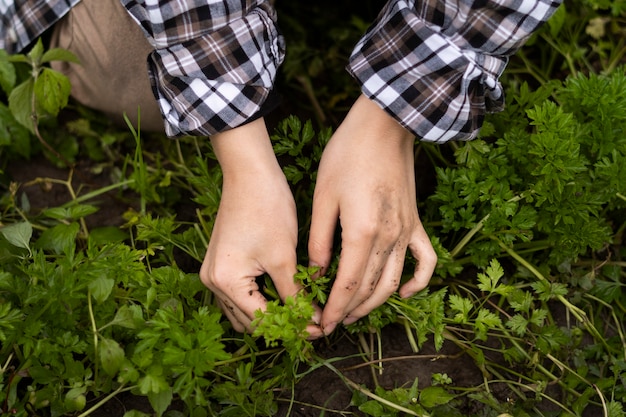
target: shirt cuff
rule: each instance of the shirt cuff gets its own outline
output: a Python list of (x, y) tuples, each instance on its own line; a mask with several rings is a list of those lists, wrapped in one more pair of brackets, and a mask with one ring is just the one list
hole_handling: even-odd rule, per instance
[[(248, 10), (243, 10), (242, 14), (201, 34), (171, 45), (163, 45), (155, 42), (156, 49), (148, 56), (148, 68), (153, 91), (165, 120), (166, 134), (171, 137), (190, 135), (199, 136), (211, 135), (237, 127), (259, 117), (267, 110), (265, 104), (271, 94), (277, 70), (284, 57), (284, 41), (275, 24), (275, 12), (268, 2), (260, 2), (258, 6)], [(212, 26), (210, 22), (203, 22), (208, 27)]]
[(360, 84), (363, 93), (378, 104), (421, 140), (436, 142), (473, 139), (482, 125), (486, 113), (503, 110), (504, 94), (499, 78), (506, 66), (509, 56), (515, 52), (541, 24), (551, 16), (558, 6), (559, 1), (513, 0), (486, 2), (431, 1), (427, 2), (390, 0), (374, 24), (356, 46), (351, 56), (347, 70)]

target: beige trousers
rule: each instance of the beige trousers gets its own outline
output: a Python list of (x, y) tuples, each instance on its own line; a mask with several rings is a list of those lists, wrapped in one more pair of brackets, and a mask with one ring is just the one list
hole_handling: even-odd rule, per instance
[(124, 113), (137, 127), (137, 115), (140, 108), (141, 131), (164, 131), (164, 123), (151, 88), (148, 76), (146, 59), (152, 48), (140, 28), (132, 19), (118, 0), (83, 0), (54, 26), (50, 47), (58, 47), (70, 50), (77, 56), (81, 63), (53, 62), (52, 67), (68, 76), (72, 86), (71, 95), (79, 102), (89, 107), (104, 113), (117, 123), (124, 125)]

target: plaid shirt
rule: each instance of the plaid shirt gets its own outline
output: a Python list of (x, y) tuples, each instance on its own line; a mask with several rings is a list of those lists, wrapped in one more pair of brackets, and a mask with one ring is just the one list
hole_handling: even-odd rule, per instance
[[(500, 110), (504, 104), (503, 91), (498, 79), (507, 64), (507, 57), (514, 53), (532, 33), (554, 13), (561, 0), (420, 0), (389, 0), (375, 22), (354, 49), (347, 68), (366, 94), (422, 140), (442, 142), (453, 139), (462, 140), (475, 137), (486, 112)], [(167, 135), (209, 135), (239, 126), (257, 116), (270, 97), (276, 73), (284, 57), (284, 42), (277, 29), (275, 12), (267, 0), (207, 0), (203, 1), (157, 0), (120, 0), (142, 29), (155, 49), (148, 58), (148, 68), (155, 95), (165, 119)], [(18, 52), (69, 11), (80, 0), (0, 0), (0, 46), (10, 52)]]

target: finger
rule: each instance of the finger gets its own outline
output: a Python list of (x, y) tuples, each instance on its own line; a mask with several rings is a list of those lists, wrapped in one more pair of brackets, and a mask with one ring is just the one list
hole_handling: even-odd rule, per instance
[(409, 246), (410, 251), (417, 261), (417, 264), (412, 278), (401, 287), (399, 293), (402, 298), (408, 298), (425, 288), (430, 280), (437, 265), (437, 255), (432, 245), (428, 236), (421, 223), (420, 223), (413, 234)]
[(333, 199), (328, 198), (323, 191), (316, 188), (313, 201), (311, 223), (309, 234), (308, 247), (309, 265), (322, 267), (318, 275), (324, 275), (330, 263), (332, 254), (333, 240), (339, 214), (339, 210)]
[[(234, 271), (230, 272), (225, 267), (220, 271), (214, 272), (214, 274), (206, 278), (206, 284), (209, 288), (217, 297), (221, 301), (223, 309), (229, 319), (234, 318), (241, 326), (250, 331), (250, 323), (256, 318), (255, 312), (259, 310), (264, 311), (266, 308), (267, 301), (260, 291), (256, 280), (256, 276), (241, 276), (239, 271)], [(236, 261), (232, 265), (239, 265)]]
[(315, 324), (309, 324), (306, 329), (306, 330), (309, 335), (307, 338), (309, 340), (314, 340), (322, 337), (325, 336), (325, 335), (320, 326)]
[[(242, 311), (228, 294), (233, 294), (233, 290), (229, 291), (230, 285), (238, 281), (234, 278), (230, 279), (229, 277), (234, 276), (223, 267), (217, 268), (209, 262), (205, 260), (200, 271), (200, 277), (205, 286), (215, 295), (217, 302), (222, 311), (231, 323), (236, 331), (241, 332), (250, 331), (251, 318)], [(264, 308), (264, 302), (262, 302), (261, 308)]]
[(406, 245), (399, 241), (392, 250), (387, 260), (379, 280), (374, 290), (369, 297), (349, 312), (343, 322), (347, 325), (351, 324), (370, 313), (373, 310), (386, 302), (389, 297), (398, 289), (404, 265), (406, 251), (407, 249)]
[(224, 302), (218, 298), (218, 304), (222, 311), (226, 316), (232, 325), (235, 331), (242, 333), (246, 331), (250, 327), (250, 323), (246, 316), (239, 310), (235, 308), (233, 304), (229, 302)]
[[(296, 258), (295, 249), (291, 248), (287, 249), (282, 249), (279, 247), (274, 248), (274, 252), (277, 256), (268, 262), (266, 266), (263, 268), (271, 278), (282, 301), (284, 301), (289, 296), (293, 297), (303, 288), (294, 278), (297, 271), (296, 264)], [(290, 253), (287, 257), (283, 254)]]
[(377, 284), (385, 263), (379, 250), (374, 251), (370, 245), (359, 245), (358, 242), (371, 242), (371, 239), (353, 240), (344, 240), (344, 247), (341, 252), (339, 264), (335, 281), (329, 295), (328, 301), (324, 308), (321, 325), (326, 335), (334, 330), (338, 323), (342, 322), (348, 313), (370, 296)]

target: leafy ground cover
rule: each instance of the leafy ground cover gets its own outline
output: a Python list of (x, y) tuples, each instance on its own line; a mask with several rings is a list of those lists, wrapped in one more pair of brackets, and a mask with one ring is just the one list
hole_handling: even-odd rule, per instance
[[(142, 132), (140, 126), (115, 126), (101, 116), (67, 100), (70, 84), (46, 65), (50, 60), (73, 59), (66, 51), (47, 51), (38, 43), (26, 55), (8, 56), (0, 51), (0, 84), (6, 97), (0, 105), (1, 216), (0, 223), (0, 414), (20, 416), (307, 416), (338, 415), (401, 416), (623, 416), (626, 393), (626, 294), (624, 286), (626, 207), (626, 4), (622, 1), (570, 1), (512, 61), (503, 79), (508, 94), (506, 111), (488, 118), (478, 140), (441, 146), (415, 144), (419, 210), (440, 258), (430, 287), (409, 301), (394, 297), (363, 320), (339, 330), (325, 341), (307, 342), (303, 333), (311, 298), (322, 304), (334, 274), (312, 281), (313, 270), (302, 266), (296, 277), (309, 289), (307, 296), (272, 303), (252, 336), (234, 332), (197, 276), (219, 202), (221, 175), (206, 139), (200, 138), (173, 140)], [(380, 6), (367, 0), (359, 10), (325, 1), (312, 3), (277, 2), (290, 53), (278, 81), (285, 101), (270, 121), (275, 150), (292, 185), (299, 211), (301, 248), (305, 248), (315, 171), (324, 145), (357, 92), (342, 68), (350, 49)], [(270, 280), (260, 277), (267, 296), (276, 298)], [(300, 250), (299, 263), (307, 265), (305, 249)], [(407, 273), (415, 261), (407, 258)]]

